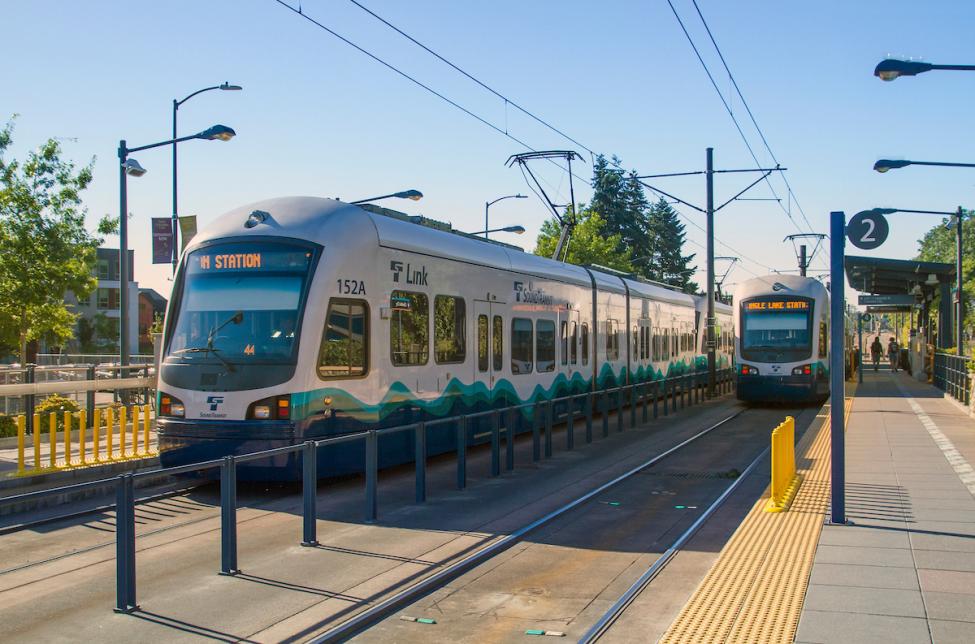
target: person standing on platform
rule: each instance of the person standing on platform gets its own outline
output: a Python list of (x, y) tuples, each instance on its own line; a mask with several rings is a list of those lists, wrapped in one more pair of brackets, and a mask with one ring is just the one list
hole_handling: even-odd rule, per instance
[(896, 373), (898, 369), (899, 347), (894, 337), (890, 337), (887, 348), (887, 356), (890, 364), (890, 368), (893, 373)]
[(870, 348), (874, 371), (878, 370), (879, 363), (883, 352), (883, 348), (879, 336), (876, 336), (871, 345)]

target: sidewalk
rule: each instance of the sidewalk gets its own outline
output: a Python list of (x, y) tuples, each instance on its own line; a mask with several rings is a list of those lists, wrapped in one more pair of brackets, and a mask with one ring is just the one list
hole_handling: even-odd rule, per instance
[(975, 422), (933, 387), (917, 382), (905, 374), (866, 370), (852, 407), (846, 435), (847, 515), (853, 526), (823, 526), (796, 636), (796, 642), (975, 642), (975, 473), (970, 464), (975, 462)]

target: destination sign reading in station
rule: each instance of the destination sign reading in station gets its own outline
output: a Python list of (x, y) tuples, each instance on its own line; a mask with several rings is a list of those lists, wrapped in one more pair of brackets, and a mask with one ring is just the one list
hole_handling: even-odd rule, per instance
[(775, 300), (771, 301), (756, 301), (744, 303), (745, 309), (749, 311), (787, 311), (808, 310), (810, 306), (809, 302), (802, 300)]
[(273, 271), (278, 270), (291, 271), (298, 270), (303, 271), (307, 269), (311, 256), (310, 252), (303, 250), (282, 250), (250, 247), (243, 251), (238, 244), (231, 247), (216, 247), (212, 249), (202, 249), (192, 253), (189, 259), (189, 271), (196, 273)]

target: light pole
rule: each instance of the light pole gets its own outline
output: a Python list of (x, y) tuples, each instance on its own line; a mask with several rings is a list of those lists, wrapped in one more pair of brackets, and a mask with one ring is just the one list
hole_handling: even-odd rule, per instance
[(956, 295), (955, 299), (956, 327), (956, 344), (958, 355), (963, 357), (964, 353), (963, 332), (964, 320), (963, 293), (962, 289), (963, 281), (962, 264), (963, 254), (963, 210), (960, 205), (955, 212), (943, 211), (919, 210), (887, 208), (876, 208), (866, 211), (871, 214), (884, 215), (896, 213), (931, 214), (953, 217), (956, 235)]
[(348, 203), (356, 205), (389, 198), (398, 198), (409, 199), (414, 201), (418, 201), (424, 196), (420, 191), (413, 189), (364, 199), (355, 200)]
[[(491, 205), (500, 201), (511, 198), (520, 199), (528, 198), (526, 196), (519, 193), (519, 194), (503, 196), (489, 202), (485, 202), (485, 221), (483, 234), (487, 240), (489, 232), (496, 232), (493, 230), (489, 230), (489, 209)], [(480, 234), (479, 232), (474, 234)]]
[[(172, 251), (172, 264), (173, 274), (175, 274), (179, 256), (179, 246), (178, 242), (179, 236), (177, 190), (177, 146), (174, 142), (172, 146), (172, 239), (173, 246)], [(213, 90), (235, 91), (242, 90), (241, 86), (225, 82), (220, 85), (208, 87), (195, 91), (181, 100), (173, 99), (172, 124), (172, 140), (176, 140), (178, 136), (177, 127), (177, 113), (180, 106), (196, 95)]]
[(128, 343), (129, 338), (128, 321), (128, 282), (129, 264), (127, 252), (127, 175), (138, 177), (147, 172), (136, 160), (127, 157), (131, 153), (168, 145), (174, 146), (181, 142), (195, 139), (228, 141), (235, 136), (235, 131), (231, 128), (221, 125), (215, 125), (205, 130), (193, 135), (173, 139), (161, 142), (129, 148), (125, 140), (120, 140), (118, 149), (120, 181), (120, 222), (119, 231), (120, 255), (119, 262), (120, 294), (119, 301), (120, 323), (120, 363), (123, 367), (128, 365), (130, 354)]
[(975, 167), (975, 164), (969, 163), (941, 162), (918, 161), (908, 160), (899, 160), (881, 159), (875, 163), (873, 169), (880, 173), (885, 173), (892, 169), (897, 169), (912, 165), (936, 166), (943, 167)]
[(484, 234), (487, 239), (487, 233), (498, 232), (506, 232), (518, 234), (522, 234), (525, 233), (525, 228), (519, 225), (505, 227), (487, 230), (474, 232), (467, 234), (473, 235), (477, 235)]
[(874, 75), (884, 81), (892, 81), (902, 76), (915, 76), (920, 73), (935, 70), (975, 71), (975, 65), (943, 65), (927, 63), (916, 61), (907, 61), (895, 59), (885, 59), (878, 64), (875, 69)]

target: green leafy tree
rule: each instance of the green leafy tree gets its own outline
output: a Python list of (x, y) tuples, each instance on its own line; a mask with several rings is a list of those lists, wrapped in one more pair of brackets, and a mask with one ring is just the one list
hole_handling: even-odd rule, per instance
[(120, 331), (118, 322), (102, 313), (98, 313), (94, 317), (92, 322), (94, 331), (94, 337), (96, 349), (102, 351), (116, 352), (119, 348), (118, 341), (119, 341)]
[(698, 285), (690, 280), (696, 269), (691, 263), (695, 256), (694, 254), (684, 256), (682, 252), (686, 239), (685, 225), (680, 222), (676, 210), (662, 197), (649, 209), (648, 237), (650, 241), (651, 252), (645, 261), (647, 278), (675, 286), (689, 293), (697, 293)]
[[(63, 160), (59, 142), (52, 138), (27, 155), (23, 162), (4, 157), (12, 142), (13, 124), (9, 121), (0, 132), (0, 330), (12, 334), (2, 341), (17, 346), (21, 361), (25, 360), (28, 343), (43, 336), (63, 341), (73, 336), (75, 317), (64, 305), (64, 293), (69, 290), (84, 297), (97, 284), (92, 275), (95, 260), (95, 251), (101, 240), (89, 233), (84, 224), (86, 210), (82, 207), (81, 193), (91, 183), (94, 160), (78, 170), (72, 161)], [(107, 234), (114, 231), (114, 225), (105, 218), (99, 226), (99, 233)]]
[[(962, 262), (963, 292), (963, 300), (965, 307), (966, 326), (971, 330), (975, 308), (975, 248), (975, 222), (972, 218), (974, 213), (970, 210), (963, 210), (962, 240), (963, 244)], [(947, 219), (931, 228), (919, 242), (919, 260), (955, 264), (957, 256), (957, 244), (956, 227)], [(940, 301), (940, 291), (936, 289), (935, 297), (931, 310), (937, 312)]]
[[(596, 264), (625, 272), (633, 272), (632, 251), (624, 246), (621, 233), (610, 233), (604, 219), (592, 209), (584, 209), (579, 211), (576, 225), (573, 229), (566, 258), (567, 263), (579, 265), (592, 265)], [(560, 233), (560, 226), (556, 220), (552, 219), (543, 223), (536, 243), (535, 254), (540, 256), (551, 257), (556, 247)]]

